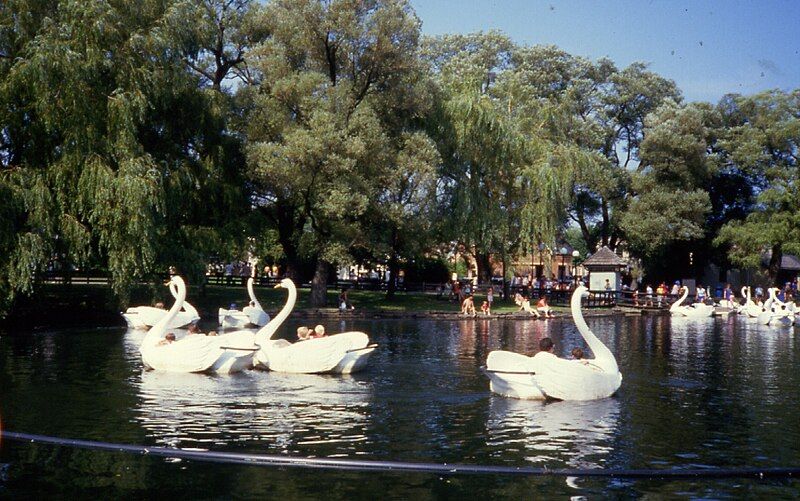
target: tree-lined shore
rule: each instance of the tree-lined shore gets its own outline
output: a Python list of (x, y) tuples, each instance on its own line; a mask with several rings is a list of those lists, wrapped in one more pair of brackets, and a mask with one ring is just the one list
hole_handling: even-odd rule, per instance
[(170, 267), (197, 281), (210, 260), (231, 260), (253, 255), (297, 280), (313, 282), (308, 304), (319, 307), (327, 302), (329, 276), (335, 266), (352, 263), (384, 267), (392, 278), (385, 296), (393, 298), (399, 270), (425, 272), (453, 250), (474, 256), (481, 284), (489, 281), (492, 262), (500, 262), (508, 275), (514, 257), (566, 240), (585, 255), (603, 245), (625, 249), (640, 260), (648, 277), (697, 276), (706, 265), (759, 267), (766, 252), (771, 252), (767, 273), (775, 280), (783, 253), (800, 253), (800, 195), (797, 190), (800, 92), (776, 90), (748, 96), (728, 94), (717, 103), (685, 102), (677, 85), (638, 62), (622, 69), (609, 59), (587, 60), (552, 46), (524, 46), (497, 32), (424, 37), (413, 9), (403, 0), (164, 0), (139, 2), (9, 0), (0, 4), (0, 312), (3, 317), (20, 297), (42, 289), (38, 277), (50, 267), (102, 270), (111, 275), (115, 300), (127, 304), (137, 282), (154, 279)]

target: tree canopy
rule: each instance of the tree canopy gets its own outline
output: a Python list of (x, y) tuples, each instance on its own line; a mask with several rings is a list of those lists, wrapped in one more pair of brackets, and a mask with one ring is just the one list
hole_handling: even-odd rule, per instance
[(553, 46), (525, 46), (496, 31), (421, 37), (419, 20), (406, 0), (166, 0), (156, 2), (7, 0), (0, 6), (0, 314), (6, 313), (19, 293), (31, 293), (47, 268), (104, 270), (122, 301), (134, 282), (152, 280), (171, 266), (199, 280), (208, 260), (264, 257), (279, 261), (284, 273), (300, 281), (312, 279), (314, 304), (323, 305), (331, 269), (355, 262), (388, 269), (390, 298), (404, 266), (455, 251), (474, 256), (481, 280), (488, 280), (495, 263), (566, 240), (591, 253), (602, 245), (629, 250), (652, 273), (700, 273), (700, 265), (757, 266), (770, 255), (770, 274), (775, 280), (782, 254), (800, 252), (800, 195), (797, 191), (800, 91), (771, 91), (749, 96), (730, 94), (717, 103), (684, 103), (677, 85), (638, 62), (621, 69), (608, 59), (588, 60)]

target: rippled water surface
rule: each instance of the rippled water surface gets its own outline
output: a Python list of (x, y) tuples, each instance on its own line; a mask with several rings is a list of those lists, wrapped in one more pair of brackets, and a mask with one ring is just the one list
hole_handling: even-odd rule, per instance
[[(576, 346), (587, 348), (571, 320), (369, 320), (327, 323), (328, 331), (365, 330), (380, 346), (366, 371), (352, 376), (287, 375), (256, 371), (227, 376), (144, 372), (138, 352), (142, 332), (119, 330), (89, 330), (0, 336), (0, 419), (5, 430), (101, 441), (219, 451), (401, 461), (566, 468), (800, 467), (800, 355), (795, 330), (761, 326), (742, 318), (696, 320), (622, 316), (588, 318), (589, 325), (616, 355), (624, 377), (616, 397), (587, 403), (518, 401), (489, 394), (488, 381), (479, 370), (490, 350), (503, 349), (532, 354), (541, 336), (552, 336), (562, 356)], [(246, 498), (266, 496), (293, 498), (394, 498), (588, 496), (797, 497), (798, 481), (733, 479), (642, 480), (367, 473), (225, 465), (3, 441), (0, 445), (0, 497), (49, 493), (132, 497), (162, 495), (198, 498)], [(283, 330), (293, 332), (297, 324), (288, 323)]]

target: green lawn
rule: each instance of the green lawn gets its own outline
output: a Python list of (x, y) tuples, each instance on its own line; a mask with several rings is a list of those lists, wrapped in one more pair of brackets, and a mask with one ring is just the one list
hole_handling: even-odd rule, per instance
[[(109, 286), (102, 284), (84, 284), (76, 283), (71, 285), (55, 284), (44, 284), (38, 288), (35, 296), (19, 298), (10, 316), (0, 320), (0, 328), (70, 327), (90, 324), (113, 325), (121, 322), (120, 308)], [(460, 307), (457, 303), (429, 294), (398, 292), (394, 300), (385, 300), (385, 292), (351, 290), (348, 294), (357, 314), (366, 312), (407, 313), (459, 313)], [(187, 298), (198, 310), (204, 319), (209, 320), (217, 318), (217, 309), (235, 302), (240, 310), (249, 301), (245, 287), (208, 285), (204, 292), (197, 286), (189, 286)], [(149, 305), (162, 300), (168, 308), (173, 300), (166, 287), (160, 285), (152, 289), (146, 284), (132, 290), (129, 305)], [(287, 290), (264, 287), (256, 287), (256, 294), (263, 307), (270, 313), (278, 311), (286, 302)], [(518, 307), (510, 301), (502, 301), (496, 295), (493, 314), (512, 313), (518, 311)], [(309, 302), (310, 290), (301, 288), (295, 310), (300, 311), (310, 309)], [(339, 291), (331, 288), (328, 293), (328, 307), (331, 312), (336, 311)], [(474, 300), (480, 315), (479, 307), (485, 299), (485, 295), (477, 295)], [(555, 311), (566, 312), (569, 308), (555, 307)]]
[[(408, 293), (398, 292), (392, 301), (385, 300), (385, 292), (350, 290), (348, 296), (351, 304), (359, 311), (405, 312), (460, 312), (460, 307), (457, 303), (443, 298), (439, 298), (434, 294)], [(191, 287), (187, 299), (204, 312), (222, 306), (226, 307), (235, 301), (240, 309), (248, 300), (246, 291), (243, 287), (207, 286), (205, 298), (199, 298), (199, 288)], [(285, 302), (287, 295), (286, 290), (262, 287), (255, 290), (256, 296), (267, 311), (277, 311)], [(504, 302), (495, 296), (493, 313), (511, 313), (520, 309), (512, 301)], [(310, 289), (300, 289), (296, 309), (309, 309)], [(339, 291), (331, 289), (328, 292), (328, 306), (333, 309), (337, 307)], [(480, 312), (480, 306), (486, 298), (484, 294), (474, 296), (476, 308)], [(555, 307), (555, 311), (567, 309)]]

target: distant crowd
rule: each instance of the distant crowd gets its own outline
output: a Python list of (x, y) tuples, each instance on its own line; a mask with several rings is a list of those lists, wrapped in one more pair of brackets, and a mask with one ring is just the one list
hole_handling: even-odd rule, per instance
[[(651, 284), (646, 285), (641, 294), (638, 289), (632, 290), (632, 297), (635, 306), (660, 307), (667, 304), (667, 295), (673, 300), (682, 294), (682, 286), (680, 281), (676, 280), (671, 287), (662, 282), (654, 290)], [(699, 284), (695, 288), (695, 294), (687, 297), (697, 303), (714, 304), (714, 291)], [(797, 282), (786, 282), (777, 295), (778, 299), (783, 302), (793, 301), (797, 294)], [(728, 282), (721, 292), (720, 300), (733, 303), (737, 301), (737, 295)], [(753, 301), (760, 305), (764, 300), (764, 288), (760, 286), (755, 286), (754, 291)], [(630, 290), (625, 285), (622, 290)]]

